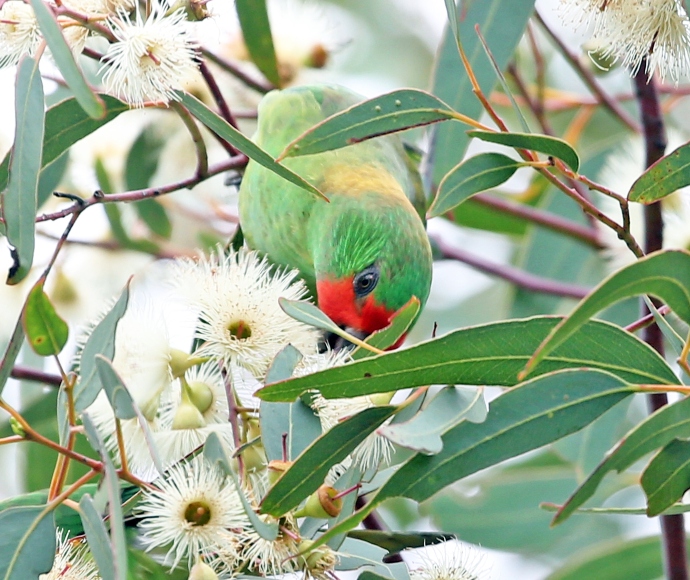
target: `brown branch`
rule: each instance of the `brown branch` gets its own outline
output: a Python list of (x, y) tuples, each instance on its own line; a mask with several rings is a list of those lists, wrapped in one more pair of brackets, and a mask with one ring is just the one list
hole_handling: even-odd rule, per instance
[[(635, 75), (634, 80), (643, 128), (646, 157), (645, 164), (647, 168), (663, 157), (667, 143), (663, 118), (654, 79), (647, 79), (646, 62), (643, 62)], [(687, 555), (683, 514), (660, 516), (664, 555), (665, 575), (669, 580), (688, 580)], [(645, 206), (645, 252), (650, 253), (661, 249), (663, 244), (663, 221), (660, 202)], [(644, 328), (642, 339), (664, 357), (664, 339), (660, 328), (656, 323)], [(664, 393), (652, 393), (648, 395), (649, 412), (654, 412), (668, 404), (668, 396)], [(642, 314), (646, 316), (649, 312), (646, 304), (642, 301)]]
[(472, 197), (475, 202), (510, 215), (516, 216), (554, 231), (579, 240), (596, 249), (601, 249), (605, 247), (599, 239), (598, 231), (595, 229), (527, 205), (514, 202), (484, 193)]
[(37, 382), (57, 387), (61, 386), (62, 380), (60, 376), (51, 374), (46, 372), (17, 365), (11, 370), (10, 375), (13, 379)]
[(433, 238), (444, 257), (462, 262), (482, 272), (499, 277), (522, 288), (535, 292), (577, 299), (581, 299), (587, 295), (590, 289), (586, 287), (557, 281), (533, 275), (514, 267), (487, 262), (483, 259), (466, 251), (453, 247), (438, 237)]
[(253, 78), (240, 69), (236, 64), (213, 53), (206, 49), (202, 48), (201, 51), (203, 56), (213, 62), (224, 70), (237, 78), (250, 88), (255, 90), (260, 93), (264, 94), (274, 89), (275, 87), (267, 81), (258, 80)]
[(243, 155), (238, 155), (215, 165), (209, 168), (206, 177), (194, 176), (162, 187), (153, 187), (121, 193), (109, 194), (97, 192), (91, 197), (80, 202), (77, 202), (62, 210), (38, 216), (35, 221), (38, 223), (46, 221), (53, 221), (76, 213), (80, 213), (91, 206), (103, 203), (122, 202), (131, 202), (156, 197), (194, 186), (208, 178), (232, 169), (237, 169), (245, 166), (247, 162), (247, 157)]

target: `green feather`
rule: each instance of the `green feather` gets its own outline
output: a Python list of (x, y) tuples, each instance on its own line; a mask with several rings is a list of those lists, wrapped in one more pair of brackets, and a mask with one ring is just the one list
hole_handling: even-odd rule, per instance
[[(397, 136), (393, 135), (374, 139), (334, 151), (284, 160), (284, 164), (320, 188), (331, 201), (322, 201), (257, 164), (249, 162), (240, 190), (240, 218), (247, 245), (266, 254), (277, 264), (298, 268), (312, 288), (317, 278), (341, 279), (355, 274), (375, 262), (381, 267), (381, 279), (374, 293), (376, 300), (390, 309), (396, 309), (405, 304), (414, 293), (424, 304), (428, 294), (431, 276), (431, 251), (422, 220), (415, 209), (423, 205), (423, 194), (418, 173)], [(273, 156), (279, 155), (287, 144), (320, 121), (362, 100), (360, 96), (340, 87), (328, 86), (310, 86), (270, 92), (259, 105), (259, 122), (255, 141)]]

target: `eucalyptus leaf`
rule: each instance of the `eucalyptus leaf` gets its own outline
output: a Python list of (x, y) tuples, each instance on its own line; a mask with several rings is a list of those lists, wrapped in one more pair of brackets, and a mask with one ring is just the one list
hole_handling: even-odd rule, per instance
[(289, 157), (313, 154), (340, 148), (372, 138), (441, 121), (455, 118), (456, 114), (450, 107), (438, 98), (424, 91), (413, 89), (400, 89), (356, 104), (328, 118), (311, 128), (287, 145), (277, 160)]
[(66, 322), (58, 315), (43, 288), (46, 278), (41, 278), (32, 288), (22, 311), (22, 321), (29, 345), (39, 356), (48, 356), (60, 354), (67, 341), (69, 330)]
[(572, 313), (555, 327), (539, 346), (521, 373), (523, 377), (531, 373), (540, 361), (568, 338), (577, 332), (589, 318), (603, 309), (624, 299), (644, 294), (652, 295), (664, 300), (681, 319), (690, 324), (690, 252), (680, 251), (661, 251), (650, 254), (611, 275), (581, 301)]
[(628, 200), (646, 204), (653, 203), (690, 184), (690, 143), (686, 143), (660, 159), (648, 168), (633, 184), (628, 194)]
[(278, 87), (282, 85), (276, 54), (272, 37), (266, 2), (265, 0), (236, 0), (235, 4), (244, 42), (251, 59), (257, 67), (272, 84)]
[(647, 515), (651, 517), (658, 515), (672, 506), (683, 497), (684, 493), (690, 488), (690, 441), (674, 439), (658, 452), (646, 468), (642, 475), (641, 484), (646, 495), (648, 504)]
[[(404, 336), (418, 316), (420, 309), (420, 301), (414, 295), (402, 308), (398, 310), (388, 326), (373, 333), (365, 339), (366, 343), (381, 350), (385, 350), (397, 344), (400, 340)], [(373, 352), (359, 346), (352, 352), (351, 357), (356, 360), (373, 356)]]
[(52, 512), (44, 505), (32, 506), (11, 507), (0, 511), (0, 528), (2, 532), (0, 536), (0, 579), (5, 580), (31, 580), (49, 572), (52, 567), (56, 548), (55, 525)]
[(37, 195), (40, 171), (42, 164), (42, 151), (36, 144), (43, 142), (45, 113), (43, 88), (37, 61), (25, 55), (20, 61), (15, 86), (15, 110), (16, 128), (12, 153), (9, 159), (8, 168), (9, 174), (6, 193), (2, 197), (1, 209), (7, 239), (12, 248), (11, 252), (13, 262), (8, 275), (7, 284), (15, 284), (23, 280), (28, 274), (32, 266), (35, 243), (35, 227), (34, 222), (37, 210)]

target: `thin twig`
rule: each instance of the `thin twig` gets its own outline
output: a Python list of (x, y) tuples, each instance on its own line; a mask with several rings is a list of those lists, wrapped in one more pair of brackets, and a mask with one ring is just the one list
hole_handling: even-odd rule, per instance
[(11, 370), (10, 375), (13, 378), (19, 380), (24, 380), (42, 383), (48, 385), (58, 387), (62, 384), (62, 379), (60, 376), (52, 374), (39, 370), (17, 365)]
[(605, 247), (599, 238), (598, 231), (586, 225), (582, 225), (562, 217), (531, 206), (510, 201), (486, 193), (482, 193), (471, 198), (477, 203), (497, 210), (503, 213), (521, 218), (567, 236), (577, 239), (594, 248), (601, 249)]
[[(171, 106), (178, 115), (189, 132), (195, 147), (197, 159), (197, 165), (196, 176), (201, 179), (208, 177), (208, 156), (206, 146), (202, 136), (201, 132), (194, 119), (187, 109), (182, 105), (175, 101), (171, 101)], [(233, 147), (232, 155), (237, 154)]]
[(591, 72), (582, 65), (576, 55), (574, 55), (558, 36), (548, 25), (543, 19), (537, 10), (535, 13), (535, 18), (542, 28), (555, 44), (564, 57), (586, 85), (589, 89), (596, 97), (601, 105), (605, 107), (611, 114), (624, 124), (631, 130), (637, 133), (641, 132), (641, 127), (619, 104), (619, 103), (606, 93)]
[[(38, 223), (46, 221), (53, 221), (75, 213), (79, 213), (92, 206), (103, 203), (139, 201), (143, 199), (152, 198), (171, 193), (178, 190), (193, 187), (205, 179), (196, 175), (191, 177), (168, 185), (112, 194), (104, 194), (98, 191), (90, 198), (84, 200), (80, 203), (76, 203), (62, 210), (39, 216), (34, 220)], [(241, 155), (228, 159), (209, 168), (206, 178), (219, 174), (232, 169), (237, 169), (245, 166), (247, 162), (246, 156)]]
[(590, 289), (586, 287), (557, 281), (533, 275), (514, 267), (487, 262), (483, 259), (466, 251), (453, 247), (438, 237), (433, 238), (444, 257), (462, 262), (475, 268), (485, 273), (499, 277), (525, 289), (536, 292), (570, 298), (581, 299), (589, 293)]
[(213, 53), (206, 49), (202, 48), (202, 55), (223, 69), (243, 82), (248, 87), (255, 90), (260, 93), (264, 94), (274, 89), (275, 87), (267, 81), (263, 81), (255, 79), (243, 71), (235, 64)]

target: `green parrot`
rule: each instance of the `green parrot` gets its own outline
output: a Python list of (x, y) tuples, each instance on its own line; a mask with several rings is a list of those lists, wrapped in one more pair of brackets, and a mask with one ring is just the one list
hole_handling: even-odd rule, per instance
[[(276, 264), (299, 269), (308, 285), (315, 291), (318, 305), (335, 323), (363, 337), (388, 325), (395, 313), (415, 295), (423, 306), (428, 297), (432, 273), (432, 253), (424, 225), (412, 202), (422, 205), (424, 199), (419, 174), (397, 135), (387, 135), (333, 151), (287, 159), (282, 163), (321, 190), (330, 202), (318, 198), (250, 160), (239, 190), (239, 215), (244, 236), (249, 247), (267, 255)], [(328, 117), (361, 101), (362, 97), (342, 87), (320, 85), (291, 88), (268, 93), (259, 105), (258, 126), (254, 141), (275, 158), (288, 144), (308, 129)]]

